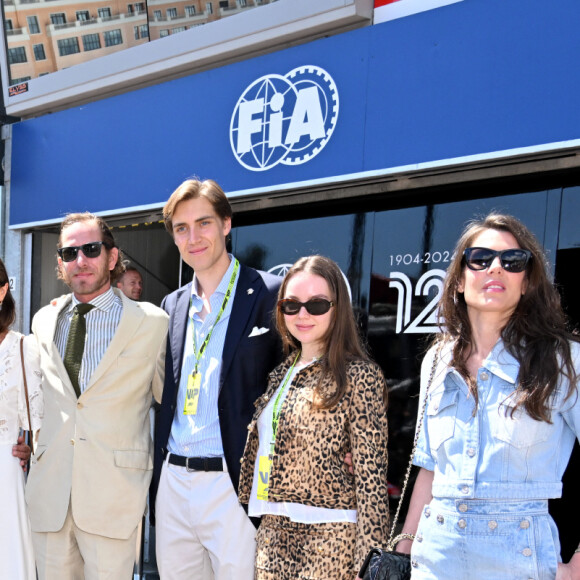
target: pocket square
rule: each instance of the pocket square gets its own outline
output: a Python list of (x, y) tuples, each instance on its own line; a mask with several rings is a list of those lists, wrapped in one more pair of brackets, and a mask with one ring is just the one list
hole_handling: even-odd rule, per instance
[(258, 336), (263, 334), (269, 332), (269, 329), (264, 327), (258, 328), (256, 325), (252, 330), (249, 336), (250, 337)]

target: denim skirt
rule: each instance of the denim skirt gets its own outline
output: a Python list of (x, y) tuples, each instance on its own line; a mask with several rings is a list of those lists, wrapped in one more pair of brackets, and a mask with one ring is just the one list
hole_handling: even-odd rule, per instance
[(423, 510), (411, 554), (413, 580), (434, 580), (455, 579), (482, 580), (554, 580), (560, 555), (560, 547), (557, 529), (549, 513), (547, 501), (514, 501), (492, 500), (433, 499)]

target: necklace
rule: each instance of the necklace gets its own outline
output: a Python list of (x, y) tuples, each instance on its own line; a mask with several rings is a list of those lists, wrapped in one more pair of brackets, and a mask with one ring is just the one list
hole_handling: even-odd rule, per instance
[(305, 363), (310, 363), (315, 362), (321, 358), (323, 356), (321, 355), (315, 355), (315, 356), (310, 358), (302, 356), (300, 358), (301, 361)]

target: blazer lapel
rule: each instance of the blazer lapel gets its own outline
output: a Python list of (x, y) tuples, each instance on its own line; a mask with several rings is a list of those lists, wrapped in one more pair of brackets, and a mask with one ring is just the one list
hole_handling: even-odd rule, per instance
[(71, 382), (61, 356), (54, 341), (58, 319), (61, 311), (69, 305), (71, 300), (71, 293), (60, 297), (51, 301), (50, 307), (46, 307), (43, 313), (43, 318), (35, 327), (35, 334), (40, 345), (48, 354), (47, 360), (43, 364), (53, 365), (52, 369), (46, 369), (49, 373), (60, 377), (65, 390), (71, 396), (76, 400), (77, 397), (73, 386)]
[(170, 343), (173, 364), (174, 382), (177, 390), (180, 380), (182, 365), (184, 348), (187, 332), (191, 291), (191, 283), (180, 289), (176, 301), (175, 309), (172, 315), (170, 334), (171, 332)]
[[(261, 277), (256, 271), (241, 264), (239, 278), (229, 321), (223, 351), (222, 358), (221, 385), (224, 382), (234, 357), (237, 346), (245, 331), (257, 299), (261, 291)], [(248, 292), (251, 288), (252, 292)]]
[(115, 293), (122, 298), (123, 306), (123, 310), (119, 324), (111, 341), (101, 360), (92, 375), (84, 392), (88, 391), (104, 374), (110, 366), (118, 360), (119, 355), (138, 330), (145, 315), (141, 309), (131, 300), (121, 293), (114, 289)]

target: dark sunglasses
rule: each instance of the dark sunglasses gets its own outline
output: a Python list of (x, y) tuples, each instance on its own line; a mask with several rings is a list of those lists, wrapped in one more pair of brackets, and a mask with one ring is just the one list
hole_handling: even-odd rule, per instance
[(521, 249), (509, 249), (500, 251), (479, 247), (473, 247), (464, 249), (464, 260), (467, 267), (475, 271), (480, 271), (489, 268), (498, 255), (500, 259), (501, 266), (505, 271), (513, 273), (520, 273), (524, 271), (532, 255), (529, 250)]
[(110, 250), (110, 246), (107, 242), (98, 241), (84, 244), (80, 246), (75, 246), (65, 247), (57, 249), (57, 253), (63, 262), (71, 262), (77, 260), (79, 249), (88, 258), (95, 258), (101, 255), (102, 246)]
[(321, 298), (314, 298), (302, 303), (293, 299), (283, 299), (278, 301), (278, 307), (281, 312), (286, 315), (297, 315), (303, 306), (309, 314), (316, 316), (326, 314), (335, 303)]

